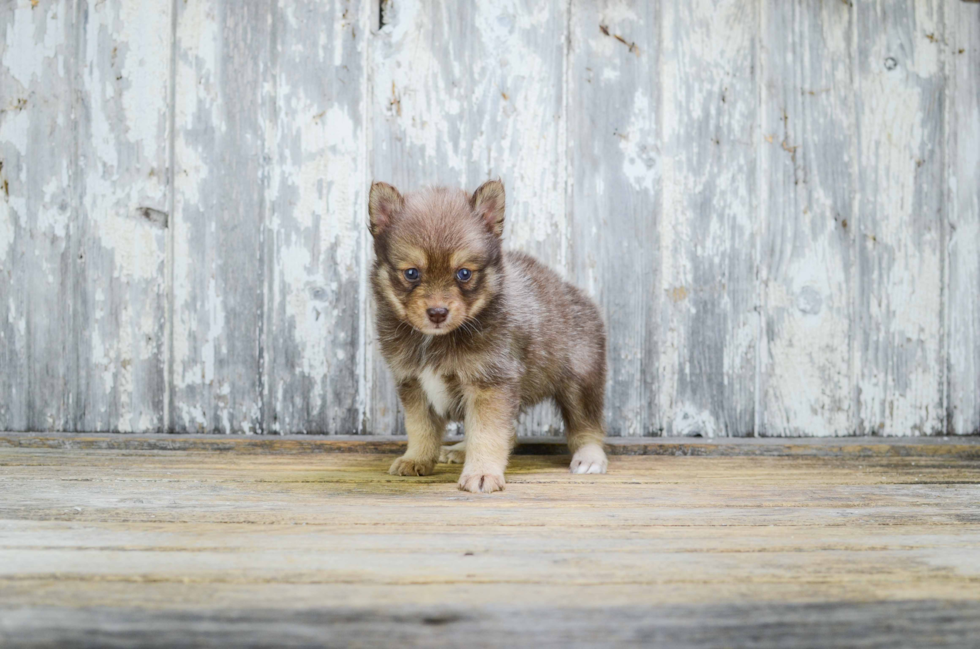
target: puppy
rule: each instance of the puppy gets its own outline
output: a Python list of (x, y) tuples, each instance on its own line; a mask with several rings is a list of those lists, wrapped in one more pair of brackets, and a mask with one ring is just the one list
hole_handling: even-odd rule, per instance
[[(373, 183), (369, 200), (370, 227), (376, 256), (371, 277), (377, 308), (376, 327), (381, 350), (393, 373), (405, 414), (408, 448), (389, 468), (392, 475), (429, 475), (438, 461), (464, 461), (458, 488), (472, 492), (493, 492), (505, 488), (504, 473), (515, 438), (516, 419), (521, 409), (549, 398), (556, 402), (564, 420), (573, 473), (606, 473), (603, 408), (606, 361), (604, 325), (597, 307), (587, 296), (528, 255), (501, 250), (506, 196), (501, 181), (488, 181), (471, 195), (461, 190), (437, 188), (401, 195), (392, 185)], [(440, 447), (447, 421), (463, 421), (465, 441), (452, 447)]]

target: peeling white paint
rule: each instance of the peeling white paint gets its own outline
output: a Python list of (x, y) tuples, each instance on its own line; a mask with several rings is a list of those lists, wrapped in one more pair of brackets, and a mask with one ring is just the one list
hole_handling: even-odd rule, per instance
[[(3, 144), (4, 148), (9, 147), (13, 149), (18, 153), (25, 156), (28, 154), (28, 139), (30, 131), (31, 115), (28, 111), (16, 111), (6, 110), (0, 117), (0, 140)], [(4, 177), (11, 178), (11, 170), (5, 166)], [(20, 176), (19, 180), (23, 180), (23, 175)], [(27, 170), (22, 169), (22, 174)]]
[(719, 426), (710, 412), (699, 409), (691, 404), (681, 404), (676, 407), (671, 429), (673, 435), (681, 436), (714, 437), (720, 433)]
[[(881, 22), (868, 24), (869, 35), (860, 43), (867, 63), (862, 70), (859, 104), (861, 205), (859, 251), (861, 278), (869, 298), (860, 316), (863, 326), (869, 329), (868, 347), (859, 348), (857, 361), (862, 369), (860, 388), (860, 415), (863, 431), (885, 434), (932, 434), (944, 430), (940, 344), (942, 333), (942, 267), (939, 223), (932, 226), (922, 212), (939, 214), (942, 196), (928, 179), (936, 164), (934, 139), (940, 131), (941, 114), (927, 109), (941, 91), (942, 75), (935, 60), (936, 48), (918, 24), (931, 25), (939, 5), (935, 0), (921, 0), (915, 4), (912, 23), (894, 23), (895, 16), (883, 16)], [(904, 44), (908, 38), (915, 42), (911, 52)]]
[(655, 147), (656, 125), (654, 121), (655, 113), (645, 93), (638, 89), (634, 95), (632, 106), (632, 112), (628, 127), (625, 132), (616, 134), (620, 139), (620, 147), (623, 152), (623, 173), (635, 190), (648, 191), (651, 195), (656, 192), (660, 175), (660, 157)]
[[(659, 403), (666, 416), (666, 434), (678, 434), (677, 428), (702, 430), (701, 434), (751, 434), (753, 430), (753, 381), (756, 371), (757, 319), (752, 292), (743, 289), (754, 280), (757, 261), (754, 253), (757, 189), (755, 149), (750, 145), (757, 120), (753, 50), (753, 39), (758, 30), (756, 11), (743, 3), (700, 1), (663, 7), (660, 89), (661, 137), (652, 138), (659, 148), (649, 152), (651, 173), (646, 177), (638, 175), (633, 164), (634, 187), (660, 194), (662, 209), (660, 232), (661, 310)], [(712, 421), (705, 420), (700, 411), (713, 413)]]
[[(56, 57), (59, 49), (64, 43), (58, 14), (62, 11), (67, 11), (67, 7), (44, 8), (46, 20), (42, 29), (38, 30), (35, 24), (37, 19), (34, 7), (27, 3), (19, 2), (13, 13), (14, 19), (8, 24), (4, 39), (7, 44), (1, 64), (12, 77), (25, 87), (31, 86), (34, 81), (41, 78), (48, 59)], [(41, 38), (36, 39), (39, 31), (43, 34)]]
[(948, 111), (946, 131), (950, 163), (949, 185), (948, 242), (947, 328), (946, 332), (949, 375), (948, 412), (948, 434), (968, 434), (980, 432), (980, 295), (980, 262), (978, 252), (980, 241), (980, 116), (980, 95), (976, 87), (980, 69), (980, 23), (977, 19), (977, 7), (964, 3), (946, 5), (945, 21), (948, 26), (946, 72), (951, 88), (946, 97)]
[(8, 255), (12, 249), (15, 235), (15, 223), (9, 200), (0, 199), (0, 269), (5, 264)]
[[(2, 36), (0, 154), (12, 194), (0, 197), (0, 267), (26, 263), (40, 302), (64, 293), (64, 281), (88, 281), (72, 312), (88, 316), (80, 355), (88, 381), (75, 403), (93, 422), (126, 431), (153, 429), (168, 289), (173, 292), (173, 420), (179, 429), (260, 432), (262, 423), (288, 432), (323, 425), (346, 408), (343, 381), (375, 433), (397, 429), (397, 405), (382, 366), (374, 367), (369, 319), (351, 316), (353, 291), (364, 298), (371, 241), (362, 228), (368, 174), (405, 187), (441, 183), (474, 187), (488, 175), (504, 177), (508, 191), (507, 241), (577, 280), (608, 307), (613, 423), (620, 433), (737, 434), (754, 397), (765, 434), (928, 434), (944, 429), (974, 433), (980, 414), (977, 400), (980, 201), (978, 195), (975, 7), (914, 0), (909, 11), (869, 3), (801, 5), (699, 0), (686, 5), (613, 2), (596, 12), (575, 3), (502, 0), (462, 7), (411, 0), (388, 3), (388, 26), (375, 35), (368, 8), (329, 3), (277, 6), (277, 69), (264, 70), (253, 96), (223, 96), (225, 67), (239, 55), (214, 1), (178, 4), (174, 213), (165, 229), (139, 216), (139, 207), (169, 212), (170, 4), (110, 0), (90, 5), (83, 30), (68, 25), (74, 14), (65, 3), (11, 8)], [(220, 274), (237, 250), (217, 250), (213, 216), (215, 187), (228, 180), (212, 141), (234, 127), (243, 128), (242, 149), (263, 155), (262, 176), (241, 181), (266, 184), (262, 250), (270, 255), (252, 305), (230, 305), (235, 288)], [(222, 375), (234, 324), (227, 314), (253, 308), (261, 321), (266, 404), (240, 393), (258, 377)], [(0, 301), (0, 346), (33, 337), (39, 356), (65, 350), (54, 322), (30, 332), (23, 302), (8, 293)], [(83, 129), (78, 152), (38, 159), (34, 138), (42, 127), (61, 134), (73, 127), (70, 101), (76, 105), (75, 127)], [(556, 415), (545, 407), (521, 418), (526, 430), (555, 430)], [(261, 124), (235, 124), (236, 103), (259, 97)], [(619, 102), (603, 114), (583, 115), (591, 91)], [(78, 248), (87, 273), (66, 272), (64, 254)], [(70, 417), (48, 408), (34, 420), (62, 426)], [(751, 376), (758, 344), (759, 394), (750, 395)], [(456, 30), (463, 20), (476, 26), (465, 41)], [(65, 42), (84, 30), (84, 52)], [(173, 241), (173, 269), (164, 262), (168, 239)], [(42, 373), (62, 362), (44, 356)], [(309, 31), (313, 16), (326, 28)]]
[(464, 107), (463, 98), (458, 95), (441, 72), (442, 66), (453, 62), (445, 57), (437, 58), (431, 45), (433, 41), (432, 27), (423, 12), (426, 6), (418, 0), (406, 0), (389, 5), (392, 22), (381, 31), (387, 37), (385, 49), (391, 57), (405, 57), (403, 62), (390, 66), (377, 66), (374, 71), (375, 76), (374, 87), (379, 89), (374, 101), (386, 104), (388, 119), (399, 121), (402, 136), (407, 142), (420, 148), (425, 156), (441, 155), (443, 167), (454, 171), (460, 183), (463, 179), (465, 161), (463, 153), (455, 147), (440, 145), (452, 140), (448, 129), (454, 118), (460, 115)]

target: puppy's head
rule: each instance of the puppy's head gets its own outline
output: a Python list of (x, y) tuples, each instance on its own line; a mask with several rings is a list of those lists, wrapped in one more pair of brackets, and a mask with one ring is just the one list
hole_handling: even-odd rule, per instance
[(402, 196), (393, 186), (378, 182), (373, 184), (369, 198), (370, 230), (373, 237), (376, 256), (373, 279), (378, 295), (400, 319), (424, 334), (438, 335), (446, 334), (476, 317), (501, 288), (501, 237), (503, 229), (505, 196), (502, 182), (489, 180), (471, 195), (461, 190), (434, 188)]

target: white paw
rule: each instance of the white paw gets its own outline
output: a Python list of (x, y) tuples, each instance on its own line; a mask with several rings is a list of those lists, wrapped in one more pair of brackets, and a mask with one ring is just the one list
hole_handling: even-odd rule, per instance
[(570, 472), (574, 474), (602, 474), (606, 473), (608, 464), (605, 453), (601, 446), (594, 444), (589, 444), (579, 449), (573, 456), (570, 466)]
[(465, 441), (454, 444), (442, 446), (439, 459), (439, 463), (462, 464), (465, 462)]
[(505, 481), (503, 474), (483, 473), (476, 473), (468, 474), (464, 472), (459, 479), (458, 486), (460, 490), (468, 491), (472, 493), (492, 493), (504, 489)]

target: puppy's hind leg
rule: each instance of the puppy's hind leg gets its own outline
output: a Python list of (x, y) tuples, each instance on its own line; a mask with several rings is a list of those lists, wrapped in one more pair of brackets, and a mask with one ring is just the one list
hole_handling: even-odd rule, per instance
[(439, 459), (439, 463), (462, 464), (465, 462), (465, 453), (466, 443), (465, 440), (455, 444), (447, 445), (442, 445)]
[(608, 462), (603, 446), (605, 435), (603, 416), (603, 394), (601, 390), (592, 391), (584, 390), (578, 385), (558, 395), (557, 400), (565, 425), (568, 446), (573, 455), (569, 470), (575, 474), (603, 474), (607, 472)]

